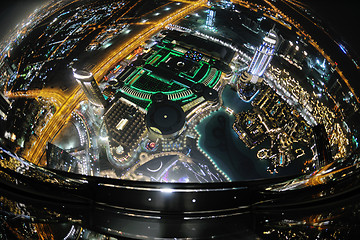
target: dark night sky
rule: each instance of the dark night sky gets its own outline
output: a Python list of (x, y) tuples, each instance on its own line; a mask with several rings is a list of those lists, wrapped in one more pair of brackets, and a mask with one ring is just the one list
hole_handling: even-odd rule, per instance
[[(349, 44), (360, 56), (360, 41), (357, 40), (359, 34), (358, 32), (360, 28), (360, 15), (356, 6), (354, 6), (354, 1), (346, 0), (342, 0), (340, 5), (339, 1), (317, 0), (301, 0), (307, 4), (337, 32), (345, 42)], [(2, 39), (10, 29), (14, 27), (20, 20), (27, 16), (38, 6), (49, 0), (9, 0), (1, 2), (0, 13), (0, 39)]]
[(7, 0), (1, 2), (0, 7), (0, 39), (3, 39), (11, 29), (15, 27), (19, 22), (28, 16), (35, 10), (37, 6), (39, 6), (43, 3), (47, 2), (49, 0)]
[(310, 6), (311, 9), (335, 31), (340, 37), (340, 39), (350, 46), (357, 54), (360, 58), (360, 43), (359, 39), (360, 21), (360, 14), (357, 3), (353, 1), (347, 0), (338, 1), (320, 0), (303, 0), (300, 2), (303, 2)]

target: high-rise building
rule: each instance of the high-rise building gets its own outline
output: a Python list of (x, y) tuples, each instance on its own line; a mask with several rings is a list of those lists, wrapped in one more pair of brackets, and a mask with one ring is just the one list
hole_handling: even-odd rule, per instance
[(0, 92), (0, 144), (1, 142), (1, 138), (3, 137), (6, 130), (6, 122), (8, 118), (8, 114), (11, 107), (11, 104), (7, 98)]
[(256, 52), (249, 66), (248, 71), (250, 73), (253, 75), (260, 77), (262, 76), (269, 64), (271, 60), (278, 42), (278, 37), (275, 31), (271, 29), (268, 34), (264, 37), (263, 42), (256, 50)]
[(293, 47), (294, 46), (293, 42), (289, 40), (290, 41), (287, 41), (283, 44), (282, 45), (281, 54), (285, 56), (283, 57), (287, 57), (288, 56), (290, 51)]
[(83, 90), (89, 101), (93, 104), (97, 106), (104, 107), (106, 103), (106, 102), (100, 90), (98, 85), (93, 76), (91, 72), (86, 71), (82, 70), (74, 70), (73, 74), (75, 79), (76, 79), (81, 86)]
[(214, 29), (215, 18), (216, 14), (215, 10), (211, 9), (210, 10), (209, 8), (207, 17), (206, 21), (206, 25), (207, 27), (212, 29), (213, 27)]
[(14, 75), (15, 73), (16, 75), (17, 68), (14, 63), (12, 63), (8, 56), (5, 56), (3, 60), (0, 64), (0, 69), (2, 69), (3, 70), (5, 75), (8, 77), (10, 77)]
[(7, 119), (7, 115), (10, 108), (10, 104), (11, 105), (8, 99), (0, 92), (0, 119), (5, 120)]
[(331, 146), (329, 142), (325, 127), (322, 123), (313, 127), (312, 128), (314, 134), (314, 138), (316, 146), (316, 152), (317, 158), (316, 165), (317, 169), (319, 169), (324, 166), (332, 162), (333, 160), (331, 153)]
[(257, 48), (254, 56), (251, 61), (247, 71), (243, 72), (239, 79), (237, 83), (238, 93), (242, 99), (247, 101), (251, 99), (256, 93), (258, 89), (256, 85), (261, 83), (263, 79), (262, 77), (270, 62), (276, 49), (279, 42), (278, 37), (275, 31), (272, 28), (264, 38), (262, 44)]

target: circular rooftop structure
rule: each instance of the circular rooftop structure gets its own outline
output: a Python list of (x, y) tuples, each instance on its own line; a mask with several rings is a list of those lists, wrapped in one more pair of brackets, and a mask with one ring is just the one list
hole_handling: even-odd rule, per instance
[(177, 137), (185, 127), (185, 113), (179, 105), (174, 102), (170, 101), (163, 101), (159, 103), (153, 103), (150, 107), (146, 116), (146, 123), (148, 130), (160, 138)]
[(73, 71), (73, 75), (75, 79), (83, 81), (91, 81), (93, 77), (92, 73), (88, 71), (79, 69), (74, 69)]

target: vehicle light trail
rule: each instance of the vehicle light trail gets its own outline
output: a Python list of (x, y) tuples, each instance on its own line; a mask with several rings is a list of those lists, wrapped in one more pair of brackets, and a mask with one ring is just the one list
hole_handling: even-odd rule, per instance
[[(91, 71), (96, 81), (100, 81), (108, 70), (112, 68), (117, 62), (125, 57), (133, 51), (137, 47), (147, 39), (163, 28), (167, 25), (175, 22), (192, 12), (206, 5), (207, 1), (205, 0), (200, 0), (202, 1), (189, 2), (189, 4), (166, 16), (140, 32), (134, 37), (108, 54), (106, 58), (97, 64)], [(79, 85), (74, 89), (65, 102), (56, 112), (46, 125), (37, 139), (30, 148), (24, 155), (26, 159), (43, 167), (46, 163), (39, 158), (43, 155), (46, 145), (48, 141), (54, 138), (68, 120), (73, 111), (84, 98), (85, 96)]]
[(106, 71), (111, 68), (121, 59), (125, 57), (132, 52), (135, 48), (139, 46), (139, 44), (143, 42), (157, 32), (162, 28), (171, 23), (175, 22), (190, 13), (205, 5), (207, 1), (203, 0), (197, 2), (193, 2), (192, 5), (188, 5), (170, 14), (156, 22), (151, 26), (148, 27), (139, 33), (121, 46), (110, 53), (109, 53), (108, 57), (94, 67), (91, 71), (93, 73), (95, 80), (99, 81), (105, 75)]
[(20, 97), (29, 98), (37, 98), (41, 97), (48, 100), (53, 103), (57, 110), (58, 109), (65, 103), (66, 99), (66, 97), (63, 92), (55, 89), (43, 89), (41, 90), (36, 90), (20, 91), (12, 92), (10, 91), (5, 94), (8, 98), (22, 98)]
[(69, 117), (78, 104), (84, 99), (84, 93), (80, 89), (79, 85), (70, 95), (66, 102), (62, 105), (60, 109), (58, 109), (54, 115), (49, 121), (41, 132), (41, 134), (30, 149), (25, 157), (30, 161), (34, 163), (38, 163), (40, 166), (45, 165), (45, 163), (40, 161), (39, 157), (41, 157), (43, 153), (45, 147), (48, 141), (52, 139), (57, 134), (67, 121)]

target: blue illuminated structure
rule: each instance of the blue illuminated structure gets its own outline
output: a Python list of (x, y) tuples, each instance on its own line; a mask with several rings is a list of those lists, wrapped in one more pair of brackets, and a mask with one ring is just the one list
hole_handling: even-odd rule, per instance
[(256, 52), (249, 66), (248, 71), (250, 73), (253, 75), (260, 77), (262, 76), (269, 64), (271, 60), (278, 42), (278, 37), (276, 33), (273, 29), (271, 29), (268, 34), (264, 37), (263, 42), (256, 50)]
[(278, 37), (275, 31), (272, 28), (264, 38), (262, 44), (257, 48), (254, 56), (251, 61), (247, 71), (242, 73), (237, 84), (238, 92), (239, 97), (243, 100), (247, 102), (251, 100), (258, 90), (256, 85), (261, 83), (263, 79), (262, 77), (270, 62), (279, 42)]
[(211, 29), (214, 28), (214, 25), (216, 13), (215, 10), (211, 9), (210, 10), (209, 8), (207, 17), (206, 22), (206, 26)]

